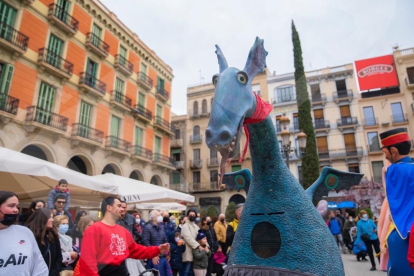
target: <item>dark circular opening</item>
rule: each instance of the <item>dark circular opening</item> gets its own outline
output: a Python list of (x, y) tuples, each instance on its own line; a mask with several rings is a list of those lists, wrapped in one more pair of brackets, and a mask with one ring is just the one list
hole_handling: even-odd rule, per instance
[(115, 174), (116, 174), (116, 172), (112, 165), (109, 164), (105, 166), (102, 172), (102, 174), (110, 173)]
[(135, 180), (139, 180), (139, 176), (138, 176), (137, 172), (133, 171), (133, 173), (132, 171), (129, 177), (130, 178)]
[(86, 174), (87, 174), (87, 168), (85, 163), (79, 156), (75, 156), (68, 162), (67, 166), (68, 168), (81, 173)]
[(38, 158), (43, 160), (48, 161), (47, 157), (43, 150), (40, 148), (34, 145), (30, 145), (26, 147), (21, 151), (21, 152), (28, 155)]
[(280, 233), (276, 226), (268, 222), (262, 222), (255, 225), (252, 232), (251, 239), (251, 245), (254, 252), (258, 257), (263, 258), (269, 258), (276, 255), (279, 251), (281, 246), (281, 238)]
[(245, 203), (245, 199), (242, 195), (237, 194), (233, 195), (229, 200), (229, 204), (231, 202), (234, 202), (236, 205), (241, 203)]

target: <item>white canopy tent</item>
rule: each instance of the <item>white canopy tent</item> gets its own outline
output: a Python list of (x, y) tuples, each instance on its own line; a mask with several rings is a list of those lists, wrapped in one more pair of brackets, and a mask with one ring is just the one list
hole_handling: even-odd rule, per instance
[(71, 206), (88, 207), (92, 207), (99, 208), (102, 199), (109, 195), (118, 195), (118, 187), (102, 179), (92, 177), (52, 163), (15, 151), (6, 148), (0, 147), (0, 190), (12, 191), (18, 195), (21, 202), (30, 202), (34, 199), (46, 199), (51, 189), (54, 189), (60, 179), (64, 179), (68, 180), (71, 199)]
[(176, 211), (186, 211), (187, 207), (184, 205), (177, 203), (174, 202), (170, 203), (139, 203), (135, 204), (135, 208), (138, 209), (147, 210), (151, 210), (155, 209), (157, 210)]
[(194, 196), (169, 189), (155, 185), (140, 181), (108, 173), (109, 174), (97, 175), (92, 177), (98, 179), (117, 185), (119, 194), (122, 200), (125, 200), (128, 204), (135, 203), (141, 203), (145, 202), (156, 203), (164, 203), (185, 202), (194, 202), (195, 200)]

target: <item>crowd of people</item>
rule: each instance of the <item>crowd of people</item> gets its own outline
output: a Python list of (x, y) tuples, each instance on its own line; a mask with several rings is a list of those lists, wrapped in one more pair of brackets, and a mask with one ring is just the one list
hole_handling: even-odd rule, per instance
[(223, 275), (228, 253), (230, 249), (241, 213), (243, 205), (239, 204), (236, 209), (235, 219), (228, 224), (223, 213), (219, 215), (214, 225), (210, 217), (201, 217), (197, 209), (190, 209), (178, 219), (165, 211), (152, 210), (146, 223), (139, 213), (128, 214), (126, 203), (115, 197), (108, 197), (101, 203), (102, 221), (95, 222), (85, 211), (78, 212), (73, 220), (68, 208), (70, 197), (68, 183), (63, 178), (50, 193), (46, 203), (42, 200), (34, 200), (30, 205), (26, 214), (19, 214), (19, 200), (16, 194), (6, 191), (0, 191), (0, 268), (0, 275), (42, 275), (58, 276), (85, 275), (131, 275), (128, 270), (127, 260), (142, 260), (148, 269), (157, 269), (160, 276), (181, 275), (210, 276), (214, 273), (218, 276)]

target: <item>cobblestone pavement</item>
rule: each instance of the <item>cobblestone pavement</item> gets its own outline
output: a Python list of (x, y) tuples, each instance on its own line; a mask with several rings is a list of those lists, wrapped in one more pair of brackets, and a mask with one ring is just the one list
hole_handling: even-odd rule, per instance
[[(387, 276), (387, 273), (379, 270), (375, 271), (370, 271), (371, 265), (369, 261), (362, 261), (358, 262), (355, 255), (353, 254), (342, 254), (342, 257), (346, 276)], [(379, 266), (377, 262), (377, 270)], [(369, 260), (368, 255), (366, 258)]]

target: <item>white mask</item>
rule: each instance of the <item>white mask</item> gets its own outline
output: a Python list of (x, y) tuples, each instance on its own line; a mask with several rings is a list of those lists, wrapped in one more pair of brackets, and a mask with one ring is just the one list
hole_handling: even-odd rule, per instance
[(174, 220), (170, 221), (174, 224), (176, 224), (176, 220)]
[(157, 221), (158, 223), (162, 223), (163, 221), (163, 217), (161, 215), (157, 217)]
[(353, 220), (353, 218), (348, 219), (352, 222)]
[(366, 214), (364, 214), (363, 217), (364, 220), (367, 220), (368, 219), (368, 215)]
[(178, 237), (174, 239), (176, 240), (174, 241), (179, 242), (180, 238)]
[(140, 221), (140, 219), (137, 219), (135, 220), (137, 224), (140, 224), (141, 219)]

